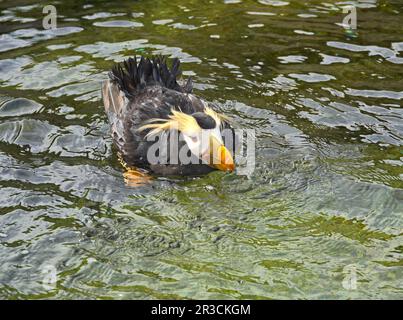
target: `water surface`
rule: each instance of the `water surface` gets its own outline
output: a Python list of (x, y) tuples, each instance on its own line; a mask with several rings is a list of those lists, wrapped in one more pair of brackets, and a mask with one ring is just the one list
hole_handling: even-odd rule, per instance
[[(397, 0), (335, 1), (271, 1), (267, 0), (211, 1), (129, 1), (118, 4), (110, 1), (54, 1), (58, 13), (57, 30), (43, 30), (42, 23), (44, 2), (7, 0), (0, 2), (0, 297), (6, 299), (156, 299), (232, 299), (310, 299), (403, 298), (403, 148), (403, 3)], [(110, 137), (100, 95), (100, 85), (112, 64), (135, 54), (162, 54), (182, 59), (184, 77), (193, 76), (196, 94), (215, 102), (243, 128), (256, 128), (256, 169), (250, 177), (215, 172), (200, 178), (158, 178), (148, 185), (137, 188), (126, 187)], [(344, 17), (342, 6), (357, 4), (358, 28), (357, 32), (346, 32), (341, 25)], [(56, 283), (48, 279), (53, 271)]]

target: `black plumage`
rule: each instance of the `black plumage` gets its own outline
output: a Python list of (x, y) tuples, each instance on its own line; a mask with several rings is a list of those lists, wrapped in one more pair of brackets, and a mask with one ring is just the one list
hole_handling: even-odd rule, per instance
[[(203, 164), (192, 164), (184, 165), (180, 163), (176, 164), (150, 164), (147, 159), (147, 151), (154, 142), (145, 140), (149, 130), (138, 131), (140, 127), (152, 119), (168, 119), (169, 115), (175, 110), (194, 116), (201, 128), (211, 128), (215, 125), (214, 120), (203, 112), (207, 106), (212, 107), (209, 103), (192, 94), (192, 81), (190, 77), (184, 86), (180, 85), (177, 81), (177, 77), (181, 74), (179, 60), (174, 58), (170, 69), (164, 57), (155, 57), (151, 59), (142, 57), (139, 62), (135, 56), (115, 65), (109, 74), (109, 79), (103, 83), (102, 92), (105, 109), (110, 121), (113, 141), (126, 165), (149, 169), (157, 174), (166, 175), (170, 174), (179, 175), (203, 174), (215, 169)], [(179, 150), (187, 145), (182, 141), (178, 141)], [(169, 143), (166, 147), (167, 154), (169, 149)]]

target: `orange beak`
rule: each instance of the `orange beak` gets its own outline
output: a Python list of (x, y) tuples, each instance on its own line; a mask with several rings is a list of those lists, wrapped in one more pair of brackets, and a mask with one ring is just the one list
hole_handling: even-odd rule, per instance
[(232, 155), (229, 151), (218, 139), (213, 136), (210, 136), (210, 161), (208, 164), (212, 167), (224, 171), (235, 171), (235, 166)]

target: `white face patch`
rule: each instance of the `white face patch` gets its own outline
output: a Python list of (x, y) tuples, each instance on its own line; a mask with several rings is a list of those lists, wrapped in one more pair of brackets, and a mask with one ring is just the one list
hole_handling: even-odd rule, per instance
[(220, 142), (223, 144), (223, 142), (219, 126), (217, 126), (213, 129), (202, 129), (198, 134), (190, 136), (190, 135), (183, 134), (185, 142), (186, 142), (191, 152), (196, 156), (200, 158), (204, 154), (205, 154), (209, 151), (210, 145), (210, 137), (213, 136)]

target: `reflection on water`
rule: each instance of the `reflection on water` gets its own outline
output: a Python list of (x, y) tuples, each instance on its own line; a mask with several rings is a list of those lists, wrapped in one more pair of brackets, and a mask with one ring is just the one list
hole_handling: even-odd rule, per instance
[[(0, 3), (0, 256), (2, 267), (0, 274), (0, 298), (142, 298), (402, 298), (403, 141), (402, 4), (398, 1), (349, 1), (357, 6), (358, 24), (357, 38), (349, 37), (340, 26), (343, 19), (342, 7), (347, 2), (245, 0), (235, 1), (145, 1), (115, 3), (98, 1), (92, 3), (77, 1), (58, 3), (58, 29), (42, 30), (42, 5), (32, 1), (4, 1)], [(197, 94), (215, 102), (242, 127), (257, 129), (256, 168), (251, 178), (215, 172), (200, 178), (158, 178), (148, 185), (136, 188), (126, 187), (109, 135), (108, 126), (100, 98), (100, 84), (112, 64), (134, 54), (162, 54), (182, 59), (185, 76), (193, 76)], [(49, 287), (42, 284), (50, 265), (55, 268), (57, 282)], [(357, 289), (351, 290), (342, 283), (352, 270), (357, 273)]]

